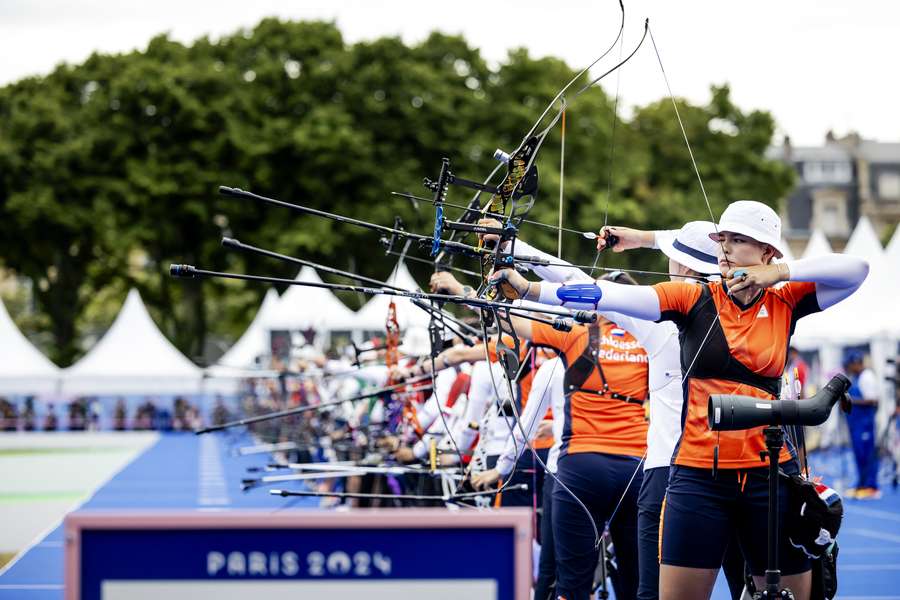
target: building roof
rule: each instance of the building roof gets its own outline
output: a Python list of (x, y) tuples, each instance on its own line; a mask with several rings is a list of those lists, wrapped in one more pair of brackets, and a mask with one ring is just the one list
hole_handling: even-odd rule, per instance
[(828, 143), (822, 146), (790, 146), (790, 159), (785, 156), (785, 148), (783, 145), (775, 146), (771, 146), (766, 153), (767, 158), (775, 160), (789, 160), (792, 162), (850, 162), (851, 156), (847, 149), (838, 144), (832, 143)]
[[(900, 163), (900, 142), (881, 142), (874, 140), (860, 140), (857, 145), (851, 147), (852, 142), (842, 142), (826, 141), (822, 146), (787, 146), (783, 144), (770, 146), (766, 152), (766, 157), (773, 160), (788, 160), (792, 162), (844, 162), (852, 160), (854, 155), (872, 163)], [(786, 154), (786, 148), (790, 148), (790, 158)]]
[(860, 142), (858, 150), (860, 157), (872, 163), (900, 163), (900, 143), (892, 142), (879, 142), (872, 140), (864, 140)]

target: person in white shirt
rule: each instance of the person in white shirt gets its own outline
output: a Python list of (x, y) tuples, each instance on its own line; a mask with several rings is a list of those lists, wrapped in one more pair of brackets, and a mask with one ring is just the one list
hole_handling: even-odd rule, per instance
[[(530, 441), (542, 435), (543, 420), (549, 409), (552, 413), (552, 432), (554, 443), (547, 456), (546, 467), (550, 473), (556, 473), (564, 425), (565, 397), (563, 386), (565, 367), (558, 357), (543, 362), (535, 375), (525, 408), (520, 418), (521, 428), (517, 425), (493, 468), (482, 472), (473, 477), (473, 487), (481, 489), (493, 484), (501, 478), (505, 479), (514, 468), (520, 456), (527, 448), (523, 430)], [(540, 549), (538, 573), (534, 588), (534, 598), (548, 599), (555, 583), (556, 565), (552, 519), (552, 499), (555, 479), (548, 475), (544, 480), (541, 499), (542, 513), (540, 523)]]

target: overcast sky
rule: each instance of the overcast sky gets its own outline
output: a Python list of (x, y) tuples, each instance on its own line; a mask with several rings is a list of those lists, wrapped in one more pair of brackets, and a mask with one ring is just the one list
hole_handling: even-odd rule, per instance
[[(648, 17), (675, 94), (701, 104), (709, 100), (709, 85), (728, 82), (741, 109), (764, 108), (776, 115), (780, 135), (789, 134), (795, 144), (819, 144), (829, 128), (840, 134), (855, 129), (865, 137), (888, 141), (900, 141), (900, 90), (897, 61), (900, 56), (900, 3), (870, 0), (760, 0), (737, 2), (722, 0), (626, 0), (626, 49), (638, 41), (644, 17)], [(616, 0), (583, 1), (433, 0), (307, 0), (154, 0), (146, 3), (127, 0), (0, 0), (0, 86), (28, 75), (48, 73), (58, 62), (82, 62), (92, 51), (117, 52), (144, 47), (150, 38), (164, 31), (184, 43), (207, 33), (213, 37), (251, 26), (266, 17), (336, 20), (348, 42), (400, 34), (407, 43), (421, 40), (433, 29), (462, 34), (490, 60), (502, 60), (509, 48), (526, 46), (534, 56), (557, 55), (577, 69), (591, 62), (615, 37), (620, 17)], [(665, 86), (649, 42), (621, 72), (621, 101), (625, 107), (645, 103), (665, 95)], [(611, 76), (607, 85), (614, 93), (615, 81)]]

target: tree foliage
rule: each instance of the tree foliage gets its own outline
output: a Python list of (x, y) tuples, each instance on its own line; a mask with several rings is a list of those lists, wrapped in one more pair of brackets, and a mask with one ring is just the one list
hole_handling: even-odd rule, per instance
[[(265, 20), (254, 29), (216, 40), (200, 39), (188, 46), (159, 35), (143, 51), (119, 55), (93, 55), (81, 65), (62, 65), (47, 76), (24, 79), (0, 90), (0, 265), (33, 282), (36, 317), (16, 316), (27, 332), (49, 327), (53, 341), (44, 347), (55, 361), (68, 365), (82, 352), (81, 340), (107, 327), (129, 287), (137, 286), (165, 334), (192, 357), (213, 355), (209, 340), (232, 340), (246, 326), (265, 290), (239, 282), (208, 281), (199, 286), (172, 281), (166, 273), (170, 262), (186, 262), (209, 268), (291, 277), (297, 269), (270, 260), (227, 252), (218, 245), (222, 235), (376, 277), (388, 275), (396, 259), (380, 252), (375, 233), (216, 195), (217, 185), (229, 185), (387, 225), (400, 214), (409, 230), (428, 231), (433, 223), (432, 207), (390, 197), (391, 190), (420, 193), (422, 176), (436, 177), (442, 156), (452, 157), (454, 173), (479, 180), (494, 167), (493, 149), (513, 150), (545, 105), (575, 72), (558, 58), (534, 58), (519, 49), (493, 68), (462, 38), (437, 33), (411, 47), (395, 37), (348, 45), (333, 23)], [(613, 118), (614, 99), (598, 85), (570, 108), (566, 116), (565, 226), (593, 231), (606, 221), (644, 228), (675, 228), (686, 220), (710, 218), (669, 98), (637, 109), (630, 119)], [(730, 101), (728, 87), (716, 87), (708, 106), (678, 105), (715, 214), (734, 198), (754, 198), (773, 204), (792, 186), (791, 170), (763, 156), (775, 130), (772, 117), (764, 111), (743, 112)], [(557, 127), (540, 154), (541, 190), (532, 218), (555, 224), (559, 186), (560, 132)], [(592, 262), (595, 254), (589, 242), (567, 235), (563, 256), (577, 262)], [(531, 226), (521, 235), (546, 249), (556, 248), (556, 232)], [(662, 266), (651, 256), (615, 256), (617, 265)], [(466, 202), (469, 194), (454, 188), (449, 201)], [(423, 281), (428, 267), (412, 265)]]

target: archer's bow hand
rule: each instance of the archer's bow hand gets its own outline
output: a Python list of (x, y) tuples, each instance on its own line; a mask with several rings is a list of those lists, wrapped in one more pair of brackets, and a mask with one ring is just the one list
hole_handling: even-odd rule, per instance
[(540, 284), (534, 285), (526, 279), (514, 269), (510, 268), (502, 268), (492, 272), (487, 281), (492, 285), (499, 285), (501, 281), (505, 281), (517, 291), (520, 298), (532, 300), (539, 296), (540, 290)]
[(789, 280), (790, 273), (788, 267), (785, 263), (773, 263), (771, 264), (740, 267), (730, 269), (725, 276), (725, 282), (729, 292), (734, 293), (748, 288), (758, 290), (773, 286), (780, 282)]
[(597, 239), (597, 248), (598, 252), (607, 249), (611, 249), (615, 252), (621, 252), (627, 250), (648, 247), (653, 247), (654, 241), (654, 235), (652, 231), (644, 231), (625, 227), (605, 226), (599, 231)]
[(499, 480), (501, 476), (497, 469), (489, 469), (491, 470), (484, 471), (477, 474), (472, 477), (472, 487), (477, 490), (482, 490), (494, 485)]
[(430, 283), (430, 288), (432, 293), (447, 294), (460, 296), (465, 294), (464, 287), (453, 275), (445, 271), (436, 272), (431, 276)]
[[(499, 240), (500, 236), (494, 233), (479, 233), (478, 238), (482, 245), (493, 249)], [(478, 225), (480, 225), (498, 229), (502, 227), (502, 223), (498, 220), (491, 218), (483, 218), (478, 220)]]

